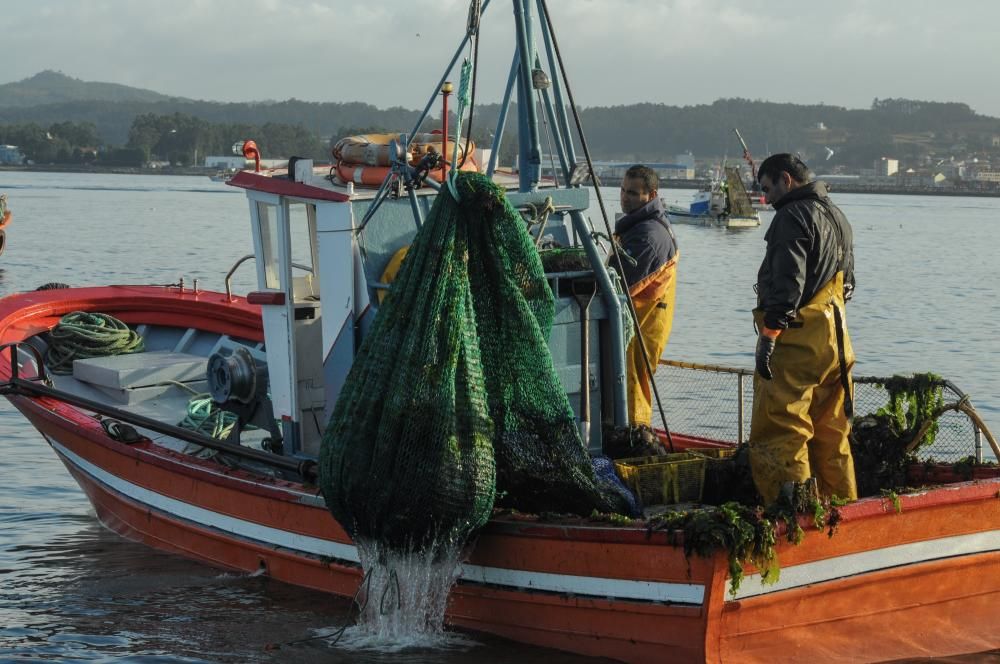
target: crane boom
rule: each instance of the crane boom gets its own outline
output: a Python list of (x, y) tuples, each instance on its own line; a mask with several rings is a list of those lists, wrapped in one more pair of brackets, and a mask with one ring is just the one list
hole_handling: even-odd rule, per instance
[(744, 140), (737, 127), (734, 127), (733, 129), (743, 149), (743, 156), (745, 160), (750, 166), (753, 180), (756, 184), (757, 178), (756, 165)]

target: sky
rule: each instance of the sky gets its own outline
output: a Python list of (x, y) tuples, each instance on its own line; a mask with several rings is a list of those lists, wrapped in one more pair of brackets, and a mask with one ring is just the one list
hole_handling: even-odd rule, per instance
[[(868, 108), (875, 97), (967, 102), (977, 113), (1000, 117), (1000, 44), (996, 36), (1000, 10), (997, 0), (826, 0), (822, 2), (767, 0), (548, 0), (577, 104), (587, 107), (650, 102), (684, 106), (706, 103), (725, 97)], [(49, 68), (81, 80), (119, 83), (177, 96), (216, 101), (299, 100), (316, 101), (365, 101), (380, 107), (423, 108), (464, 33), (469, 0), (2, 0), (4, 59), (0, 71), (0, 83), (17, 81)], [(513, 50), (512, 0), (492, 0), (483, 16), (478, 101), (500, 101)]]

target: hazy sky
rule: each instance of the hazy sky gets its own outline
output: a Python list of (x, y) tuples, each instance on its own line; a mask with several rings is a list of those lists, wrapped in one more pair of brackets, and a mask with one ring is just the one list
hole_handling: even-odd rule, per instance
[[(867, 108), (875, 96), (965, 102), (981, 114), (1000, 116), (1000, 42), (1000, 3), (995, 0), (838, 0), (789, 2), (778, 0), (548, 0), (577, 100), (583, 106), (626, 104), (645, 100), (685, 106), (731, 97)], [(48, 68), (85, 80), (114, 82), (192, 98), (227, 101), (297, 98), (312, 101), (367, 101), (378, 106), (422, 107), (464, 32), (467, 0), (2, 0), (4, 56), (0, 82), (17, 81)], [(493, 0), (483, 17), (480, 100), (499, 101), (512, 53), (511, 0)]]

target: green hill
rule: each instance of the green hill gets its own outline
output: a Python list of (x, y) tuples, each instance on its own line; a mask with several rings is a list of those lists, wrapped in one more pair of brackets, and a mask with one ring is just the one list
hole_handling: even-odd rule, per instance
[(84, 81), (50, 70), (46, 70), (20, 81), (0, 85), (0, 108), (25, 107), (80, 101), (144, 102), (155, 102), (179, 99), (148, 90), (112, 83)]
[[(1000, 159), (1000, 119), (975, 113), (967, 104), (876, 98), (869, 109), (852, 109), (824, 104), (804, 105), (742, 99), (721, 99), (709, 104), (682, 106), (649, 103), (583, 108), (581, 117), (596, 159), (639, 161), (668, 161), (678, 154), (689, 151), (699, 158), (739, 157), (741, 152), (731, 128), (740, 128), (753, 154), (761, 159), (768, 152), (800, 152), (807, 161), (824, 160), (824, 167), (870, 168), (874, 160), (886, 155), (917, 165), (943, 159), (971, 157)], [(138, 116), (187, 116), (215, 125), (263, 127), (277, 124), (303, 128), (322, 142), (356, 128), (410, 131), (420, 112), (400, 106), (382, 109), (358, 101), (312, 102), (297, 100), (231, 103), (191, 100), (116, 84), (82, 81), (48, 70), (20, 82), (0, 85), (0, 125), (36, 125), (47, 128), (56, 123), (92, 123), (101, 143), (120, 147), (129, 142), (132, 126)], [(475, 110), (475, 134), (481, 141), (494, 130), (499, 112), (498, 104), (479, 104)], [(513, 145), (504, 144), (504, 158), (512, 156)], [(507, 123), (507, 137), (516, 131), (516, 123)], [(544, 123), (541, 128), (543, 149), (547, 144)]]

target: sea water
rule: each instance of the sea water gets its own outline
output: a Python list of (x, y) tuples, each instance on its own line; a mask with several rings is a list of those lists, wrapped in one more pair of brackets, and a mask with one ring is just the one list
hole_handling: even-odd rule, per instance
[[(479, 662), (558, 664), (591, 660), (478, 634), (450, 632), (405, 646), (393, 645), (357, 623), (357, 608), (348, 600), (283, 584), (260, 576), (227, 573), (125, 540), (99, 525), (85, 497), (42, 438), (7, 401), (1, 401), (0, 418), (0, 660), (127, 662), (361, 662)], [(847, 311), (860, 373), (875, 375), (917, 370), (942, 373), (969, 394), (990, 428), (1000, 432), (997, 338), (1000, 320), (993, 255), (1000, 244), (1000, 199), (834, 194), (854, 227), (858, 290)], [(29, 290), (52, 280), (78, 285), (191, 282), (197, 278), (201, 288), (222, 290), (224, 273), (242, 256), (252, 251), (246, 199), (239, 190), (203, 178), (7, 172), (0, 172), (0, 192), (7, 192), (14, 219), (7, 231), (7, 249), (0, 259), (0, 294)], [(675, 228), (681, 250), (676, 317), (666, 357), (705, 363), (752, 367), (754, 339), (749, 316), (757, 267), (764, 250), (764, 226), (740, 232), (689, 226)], [(234, 275), (236, 292), (254, 289), (253, 267), (245, 266)], [(395, 580), (389, 593), (375, 589), (368, 607), (396, 602)], [(687, 202), (692, 191), (663, 191), (669, 202)], [(611, 215), (617, 210), (617, 191), (604, 190)], [(421, 609), (417, 625), (437, 627)], [(399, 633), (398, 624), (386, 627), (382, 634)], [(332, 635), (349, 625), (335, 646)], [(451, 572), (425, 572), (446, 580)]]

